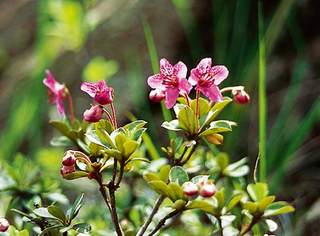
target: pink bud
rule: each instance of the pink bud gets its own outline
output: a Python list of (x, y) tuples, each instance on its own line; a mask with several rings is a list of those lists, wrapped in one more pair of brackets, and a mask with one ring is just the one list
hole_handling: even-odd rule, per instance
[(198, 189), (197, 185), (192, 182), (185, 182), (182, 187), (183, 187), (183, 191), (186, 196), (193, 197), (197, 195), (198, 193)]
[(65, 165), (61, 168), (60, 172), (62, 176), (64, 176), (71, 173), (75, 172), (75, 165), (69, 166), (65, 166)]
[(250, 99), (250, 97), (243, 89), (241, 90), (236, 90), (232, 92), (234, 96), (234, 98), (233, 96), (235, 102), (239, 104), (245, 105), (245, 104), (249, 103)]
[(89, 109), (86, 110), (83, 115), (84, 120), (86, 120), (88, 122), (97, 122), (101, 119), (103, 114), (103, 110), (101, 106), (100, 105), (97, 105), (93, 106)]
[(210, 197), (214, 195), (216, 191), (216, 188), (214, 184), (212, 183), (207, 183), (203, 185), (200, 189), (199, 194), (203, 197)]
[(71, 166), (75, 165), (76, 161), (76, 159), (74, 153), (72, 151), (68, 151), (65, 153), (65, 157), (64, 155), (62, 163), (65, 166)]
[(0, 232), (6, 232), (8, 230), (9, 226), (10, 226), (8, 221), (4, 218), (0, 218)]
[(149, 99), (153, 102), (161, 102), (165, 97), (165, 92), (161, 90), (155, 89), (156, 90), (151, 90), (149, 94)]

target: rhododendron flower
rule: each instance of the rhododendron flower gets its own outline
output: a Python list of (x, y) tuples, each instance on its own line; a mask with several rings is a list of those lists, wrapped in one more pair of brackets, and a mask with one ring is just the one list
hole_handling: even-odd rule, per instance
[(43, 81), (44, 85), (48, 88), (49, 98), (49, 102), (53, 104), (56, 104), (58, 112), (62, 115), (64, 116), (65, 115), (65, 111), (63, 101), (65, 97), (66, 99), (66, 88), (64, 84), (60, 84), (60, 83), (56, 81), (52, 73), (48, 70), (46, 72), (46, 77)]
[(102, 118), (103, 114), (103, 108), (99, 105), (95, 105), (88, 109), (86, 110), (83, 115), (84, 120), (86, 120), (88, 122), (97, 122)]
[(189, 93), (192, 88), (191, 84), (186, 80), (187, 68), (183, 62), (179, 62), (173, 66), (165, 59), (160, 59), (160, 73), (154, 75), (149, 77), (147, 83), (151, 88), (159, 90), (165, 92), (165, 104), (168, 109), (172, 108), (175, 105), (176, 101), (180, 94), (184, 95)]
[(198, 193), (198, 188), (196, 184), (192, 182), (188, 181), (190, 182), (185, 182), (182, 187), (183, 187), (183, 191), (186, 196), (193, 197), (197, 195)]
[(196, 85), (196, 89), (202, 93), (207, 97), (213, 102), (218, 102), (223, 100), (223, 97), (218, 87), (219, 84), (225, 79), (226, 79), (228, 75), (228, 71), (226, 67), (221, 65), (213, 66), (212, 68), (212, 62), (211, 58), (203, 58), (197, 66), (197, 67), (191, 70), (191, 74), (188, 81), (194, 86)]
[(60, 171), (61, 175), (64, 176), (71, 173), (75, 172), (75, 165), (67, 166), (63, 165)]
[(244, 105), (245, 104), (249, 103), (250, 99), (250, 98), (249, 94), (246, 93), (244, 89), (240, 89), (242, 90), (233, 90), (232, 92), (234, 100), (236, 103)]
[(64, 156), (63, 159), (62, 164), (65, 166), (71, 166), (75, 165), (76, 161), (76, 156), (75, 158), (74, 152), (70, 151), (67, 151)]
[(113, 99), (113, 89), (112, 87), (108, 87), (105, 81), (103, 80), (100, 81), (96, 83), (92, 82), (83, 82), (81, 85), (81, 90), (85, 92), (90, 96), (98, 103), (102, 105), (104, 105), (112, 103)]

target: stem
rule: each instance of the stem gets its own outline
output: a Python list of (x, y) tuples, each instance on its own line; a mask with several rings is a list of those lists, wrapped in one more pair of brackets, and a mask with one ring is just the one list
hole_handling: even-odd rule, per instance
[(191, 149), (186, 157), (183, 161), (182, 160), (183, 158), (180, 159), (181, 161), (180, 163), (178, 163), (176, 164), (182, 166), (187, 163), (196, 149), (197, 144), (198, 146), (198, 141), (196, 144), (191, 147)]
[(222, 222), (220, 218), (221, 217), (217, 217), (217, 219), (219, 224), (220, 230), (220, 236), (224, 236), (223, 233)]
[(157, 200), (156, 200), (154, 208), (153, 208), (151, 213), (146, 220), (143, 225), (138, 232), (136, 236), (142, 236), (145, 232), (152, 221), (152, 220), (154, 216), (158, 211), (160, 206), (165, 198), (166, 197), (162, 195), (161, 194)]
[(115, 129), (117, 129), (117, 122), (115, 108), (113, 103), (110, 104), (112, 112), (112, 116), (114, 123)]
[(196, 93), (196, 117), (200, 118), (200, 111), (199, 102), (200, 94), (200, 90), (197, 90)]
[(220, 90), (221, 94), (222, 93), (235, 90), (244, 90), (244, 86), (234, 86), (230, 87), (226, 87)]
[(71, 123), (73, 124), (75, 119), (74, 111), (73, 106), (72, 96), (71, 95), (69, 91), (67, 92), (68, 102), (69, 114)]
[(253, 217), (253, 218), (249, 225), (246, 227), (242, 229), (241, 228), (240, 236), (242, 236), (249, 232), (255, 224), (259, 221), (260, 217)]
[(99, 190), (101, 194), (102, 195), (105, 202), (111, 214), (112, 209), (111, 211), (111, 208), (107, 195), (105, 187), (103, 184), (101, 175), (99, 174), (96, 179), (97, 183), (98, 181), (99, 186)]
[(188, 95), (185, 93), (184, 96), (186, 100), (188, 106), (190, 107), (190, 103)]
[(115, 125), (113, 119), (107, 109), (103, 108), (103, 110), (107, 116), (109, 121), (111, 122), (111, 123), (115, 128)]
[(168, 220), (170, 218), (171, 218), (180, 213), (183, 209), (177, 210), (179, 209), (177, 209), (173, 211), (159, 221), (159, 222), (152, 232), (149, 233), (148, 236), (152, 236), (153, 235), (159, 230), (160, 230), (165, 223), (167, 219)]

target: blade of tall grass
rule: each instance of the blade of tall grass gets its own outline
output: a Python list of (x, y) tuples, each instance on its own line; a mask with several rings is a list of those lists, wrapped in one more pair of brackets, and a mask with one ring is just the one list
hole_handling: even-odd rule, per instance
[(262, 12), (263, 8), (262, 2), (260, 0), (258, 3), (258, 18), (259, 52), (259, 154), (260, 158), (259, 161), (259, 180), (265, 183), (267, 175), (266, 170), (267, 170), (266, 141), (266, 133), (267, 111), (266, 85), (266, 61), (265, 42), (263, 14)]
[[(153, 71), (153, 73), (158, 73), (159, 69), (159, 61), (157, 52), (154, 41), (152, 32), (150, 26), (146, 20), (142, 18), (142, 22), (145, 36), (147, 44), (149, 55)], [(167, 110), (163, 102), (161, 102), (161, 107), (163, 116), (165, 121), (171, 121), (172, 119), (172, 115), (168, 109)], [(170, 139), (174, 139), (176, 138), (176, 134), (174, 132), (170, 131), (168, 131), (168, 134)]]
[(302, 84), (301, 83), (304, 78), (306, 71), (307, 66), (306, 62), (302, 59), (298, 59), (294, 67), (294, 69), (291, 82), (287, 91), (286, 97), (284, 99), (281, 109), (271, 130), (268, 140), (267, 148), (268, 152), (268, 168), (269, 170), (273, 169), (276, 165), (277, 156), (279, 156), (279, 152), (283, 152), (280, 147), (283, 142), (283, 135), (285, 131), (283, 128), (288, 120), (291, 114), (290, 112), (293, 108), (295, 104), (295, 101), (299, 93)]
[(293, 157), (299, 147), (303, 142), (307, 136), (311, 131), (314, 125), (319, 122), (320, 118), (320, 97), (314, 103), (312, 107), (308, 113), (300, 123), (293, 133), (292, 138), (289, 142), (287, 146), (286, 152), (279, 159), (277, 165), (278, 167), (275, 172), (272, 178), (271, 187), (272, 191), (276, 192), (281, 185), (283, 181), (284, 176), (288, 168), (289, 162)]

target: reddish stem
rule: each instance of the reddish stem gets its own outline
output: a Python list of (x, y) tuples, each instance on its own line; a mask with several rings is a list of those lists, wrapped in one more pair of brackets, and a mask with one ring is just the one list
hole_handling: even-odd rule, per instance
[(186, 100), (188, 106), (190, 107), (190, 103), (188, 95), (185, 93), (184, 92), (184, 96)]
[(67, 92), (68, 102), (69, 115), (71, 123), (73, 124), (75, 119), (74, 111), (73, 106), (73, 102), (72, 97), (69, 91)]
[(112, 116), (114, 123), (115, 129), (117, 129), (117, 125), (116, 114), (115, 110), (114, 105), (112, 102), (110, 105), (112, 112)]
[(196, 115), (199, 119), (200, 117), (200, 109), (199, 105), (200, 91), (198, 90), (196, 90)]
[(109, 121), (111, 122), (112, 126), (116, 127), (115, 126), (113, 119), (108, 111), (108, 109), (107, 111), (104, 107), (103, 110), (107, 116)]

